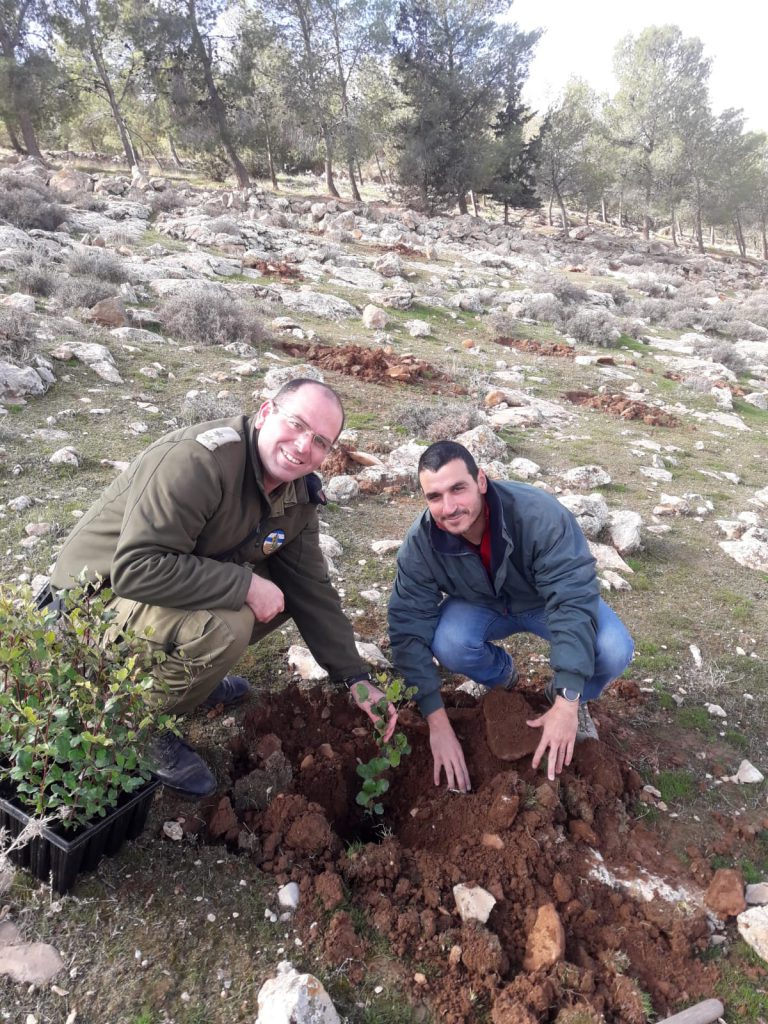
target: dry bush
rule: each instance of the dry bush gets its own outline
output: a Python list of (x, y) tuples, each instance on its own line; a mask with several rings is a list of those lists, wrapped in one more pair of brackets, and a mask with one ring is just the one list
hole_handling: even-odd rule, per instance
[(614, 281), (601, 281), (597, 290), (611, 295), (617, 306), (623, 306), (631, 301), (630, 295), (626, 288), (621, 283)]
[(537, 292), (554, 294), (561, 303), (577, 303), (587, 301), (586, 289), (574, 282), (563, 274), (554, 273), (546, 271), (538, 271), (530, 276), (529, 281), (530, 287)]
[(710, 359), (714, 362), (722, 364), (739, 376), (746, 376), (749, 371), (749, 363), (733, 346), (732, 342), (721, 340), (707, 339), (695, 343), (695, 349), (698, 356)]
[(604, 309), (591, 307), (577, 308), (560, 326), (560, 330), (565, 330), (579, 342), (603, 347), (607, 347), (619, 340), (621, 336), (621, 331), (618, 319)]
[(107, 209), (108, 205), (107, 201), (92, 192), (81, 191), (71, 194), (70, 201), (73, 206), (81, 210), (98, 213), (103, 212)]
[(24, 361), (24, 357), (34, 347), (35, 337), (35, 320), (31, 315), (10, 307), (0, 307), (0, 358), (15, 361)]
[(60, 278), (56, 290), (56, 298), (63, 309), (90, 308), (103, 299), (116, 295), (119, 291), (114, 285), (95, 277), (84, 276)]
[(523, 295), (521, 299), (520, 316), (540, 322), (558, 323), (562, 320), (564, 313), (564, 305), (552, 294), (544, 293), (538, 296), (530, 295)]
[(23, 230), (37, 229), (54, 232), (66, 219), (66, 210), (55, 201), (56, 196), (44, 185), (29, 178), (21, 178), (15, 174), (0, 174), (0, 218)]
[(210, 221), (208, 226), (210, 231), (216, 234), (226, 234), (239, 237), (241, 233), (240, 228), (232, 218), (227, 216), (220, 216)]
[(201, 392), (185, 397), (180, 410), (179, 421), (181, 426), (189, 426), (199, 423), (238, 415), (244, 412), (242, 405), (234, 396), (219, 397), (206, 392)]
[(750, 297), (747, 301), (741, 305), (741, 313), (750, 321), (762, 327), (768, 328), (768, 297), (764, 293)]
[(647, 297), (648, 298), (631, 299), (623, 311), (629, 316), (638, 317), (647, 320), (653, 324), (657, 324), (665, 322), (666, 317), (669, 312), (669, 300), (660, 299)]
[(60, 275), (39, 258), (35, 258), (29, 265), (20, 267), (15, 274), (16, 284), (18, 291), (28, 294), (43, 297), (50, 297), (55, 292), (60, 280)]
[(502, 311), (493, 311), (483, 321), (483, 325), (492, 338), (509, 338), (516, 337), (519, 331), (519, 319), (512, 314)]
[(201, 286), (193, 286), (166, 297), (159, 306), (159, 313), (166, 332), (177, 341), (184, 343), (197, 343), (205, 345), (222, 345), (230, 343), (245, 343), (252, 346), (259, 346), (268, 337), (264, 326), (251, 307), (229, 295), (221, 295)]
[(669, 283), (669, 281), (664, 279), (667, 275), (659, 275), (649, 272), (642, 272), (631, 276), (628, 280), (628, 286), (634, 290), (642, 292), (654, 298), (661, 298), (674, 294), (675, 286)]
[(757, 342), (762, 342), (768, 340), (768, 330), (764, 327), (759, 325), (748, 319), (737, 317), (729, 324), (728, 335), (736, 339), (740, 339)]
[(122, 262), (114, 253), (100, 249), (95, 249), (91, 252), (78, 251), (71, 254), (67, 262), (67, 268), (72, 275), (94, 278), (99, 280), (118, 284), (128, 280), (128, 276)]
[(437, 406), (409, 405), (404, 407), (396, 413), (393, 422), (406, 428), (412, 435), (432, 442), (446, 438), (452, 438), (479, 425), (483, 421), (478, 411), (456, 403)]
[(162, 212), (170, 212), (183, 206), (184, 201), (180, 194), (174, 189), (167, 189), (153, 193), (149, 198), (149, 204), (151, 212), (153, 216)]

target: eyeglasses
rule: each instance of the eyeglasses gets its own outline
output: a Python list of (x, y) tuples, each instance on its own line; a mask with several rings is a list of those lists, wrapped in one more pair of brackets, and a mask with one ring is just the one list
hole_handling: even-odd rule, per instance
[(333, 442), (324, 436), (315, 432), (301, 417), (291, 412), (285, 411), (277, 402), (272, 401), (273, 409), (279, 414), (291, 431), (298, 435), (309, 434), (313, 447), (317, 450), (318, 454), (328, 455), (334, 446)]

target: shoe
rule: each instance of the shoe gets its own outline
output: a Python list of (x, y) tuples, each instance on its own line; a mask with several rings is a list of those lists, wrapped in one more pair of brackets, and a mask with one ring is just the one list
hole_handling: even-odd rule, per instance
[[(595, 740), (599, 740), (599, 735), (586, 703), (579, 702), (578, 711), (578, 720), (576, 737), (576, 741), (579, 742), (590, 739)], [(554, 704), (556, 697), (554, 680), (550, 680), (545, 687), (544, 694), (545, 698), (550, 705)]]
[(203, 759), (190, 745), (170, 731), (166, 731), (160, 733), (151, 744), (149, 752), (149, 761), (152, 772), (164, 785), (183, 795), (194, 798), (200, 798), (212, 794), (217, 788), (216, 780)]
[(204, 708), (211, 709), (220, 704), (227, 706), (244, 699), (250, 692), (251, 688), (247, 679), (241, 676), (226, 675), (201, 705)]
[(500, 688), (506, 691), (512, 691), (517, 685), (519, 678), (518, 670), (513, 666), (511, 675), (506, 682), (500, 685)]

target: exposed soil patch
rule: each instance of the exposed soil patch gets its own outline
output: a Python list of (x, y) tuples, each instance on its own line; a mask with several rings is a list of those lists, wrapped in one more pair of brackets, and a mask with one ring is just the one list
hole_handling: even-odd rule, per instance
[(396, 381), (412, 384), (446, 379), (444, 375), (428, 363), (409, 354), (396, 355), (391, 348), (369, 349), (363, 346), (353, 344), (338, 346), (318, 345), (306, 345), (285, 340), (279, 346), (289, 354), (315, 364), (326, 370), (335, 371), (371, 382), (382, 383)]
[(494, 339), (497, 344), (523, 352), (550, 357), (574, 359), (578, 352), (566, 344), (541, 342), (531, 339), (498, 337)]
[(569, 391), (564, 393), (564, 398), (573, 404), (605, 412), (625, 420), (638, 420), (650, 426), (679, 427), (681, 421), (673, 415), (664, 412), (647, 404), (621, 395), (597, 394), (586, 391)]
[[(524, 724), (543, 707), (539, 692), (493, 693), (479, 703), (459, 693), (449, 713), (465, 752), (474, 790), (463, 795), (433, 785), (427, 725), (416, 713), (405, 710), (399, 718), (412, 747), (385, 796), (385, 829), (361, 815), (354, 801), (360, 784), (355, 767), (375, 754), (369, 728), (345, 695), (318, 688), (303, 692), (292, 686), (249, 710), (231, 747), (232, 792), (212, 798), (205, 811), (207, 839), (235, 844), (281, 883), (296, 880), (302, 892), (296, 923), (304, 943), (324, 959), (362, 977), (371, 934), (385, 935), (395, 955), (420, 966), (405, 974), (414, 999), (425, 1000), (442, 1021), (471, 1022), (490, 1011), (492, 1021), (554, 1022), (564, 1008), (583, 1007), (620, 1024), (644, 1023), (642, 992), (649, 993), (657, 1012), (665, 1014), (687, 1000), (712, 994), (714, 968), (696, 960), (708, 937), (701, 888), (677, 859), (662, 855), (652, 836), (631, 815), (643, 781), (617, 751), (622, 746), (621, 707), (638, 699), (637, 688), (627, 685), (610, 699), (620, 714), (600, 713), (601, 741), (579, 744), (572, 765), (552, 784), (530, 766), (536, 734)], [(486, 924), (461, 921), (452, 888), (458, 883), (483, 886), (497, 901)], [(688, 895), (669, 903), (657, 895), (647, 901), (599, 874), (601, 867), (626, 880), (662, 874), (670, 886), (684, 886)], [(351, 897), (371, 928), (368, 939), (340, 904)]]
[(258, 270), (262, 276), (271, 276), (281, 278), (286, 278), (296, 280), (302, 280), (303, 276), (295, 265), (282, 261), (268, 261), (260, 258), (244, 256), (242, 265), (246, 268)]

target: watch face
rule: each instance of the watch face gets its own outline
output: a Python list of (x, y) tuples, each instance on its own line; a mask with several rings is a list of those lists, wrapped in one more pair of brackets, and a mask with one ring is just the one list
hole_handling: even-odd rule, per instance
[(561, 688), (556, 692), (570, 702), (575, 702), (579, 700), (580, 696), (579, 692), (574, 689), (568, 688)]

